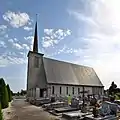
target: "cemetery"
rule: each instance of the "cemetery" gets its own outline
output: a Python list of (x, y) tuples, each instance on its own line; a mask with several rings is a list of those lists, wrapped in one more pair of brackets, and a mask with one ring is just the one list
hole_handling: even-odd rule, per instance
[[(82, 91), (81, 93), (83, 94), (82, 97), (71, 97), (71, 100), (67, 99), (66, 97), (61, 99), (62, 98), (56, 98), (53, 96), (50, 98), (45, 98), (35, 99), (31, 99), (32, 103), (33, 104), (42, 107), (43, 109), (44, 110), (54, 115), (60, 117), (58, 118), (63, 118), (67, 120), (117, 120), (119, 119), (120, 111), (119, 113), (120, 107), (116, 102), (114, 98), (114, 97), (109, 96), (111, 97), (102, 96), (100, 97), (96, 95), (93, 95), (89, 97), (85, 96), (85, 93), (87, 92)], [(68, 97), (69, 99), (69, 96)]]

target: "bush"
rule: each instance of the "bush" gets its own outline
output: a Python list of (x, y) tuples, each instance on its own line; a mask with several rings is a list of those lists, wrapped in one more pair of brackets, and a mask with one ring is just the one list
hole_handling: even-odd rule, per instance
[(8, 101), (11, 102), (12, 98), (12, 93), (8, 84), (7, 84), (6, 88), (7, 86), (8, 96)]
[(8, 107), (8, 94), (7, 87), (6, 87), (4, 79), (1, 78), (0, 81), (1, 89), (0, 87), (1, 95), (1, 108), (3, 109)]
[(118, 100), (120, 100), (120, 93), (116, 93), (115, 95), (115, 99)]
[(0, 120), (3, 120), (3, 117), (1, 107), (1, 103), (0, 105)]

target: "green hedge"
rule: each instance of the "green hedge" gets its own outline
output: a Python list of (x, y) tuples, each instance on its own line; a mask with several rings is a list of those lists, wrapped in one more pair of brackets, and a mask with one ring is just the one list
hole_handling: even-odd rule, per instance
[(7, 86), (8, 96), (8, 101), (11, 102), (12, 98), (12, 93), (8, 84), (7, 84), (6, 88)]
[(3, 117), (1, 107), (1, 103), (0, 105), (0, 120), (3, 120)]
[(0, 87), (1, 95), (1, 108), (3, 109), (8, 107), (8, 93), (6, 85), (4, 79), (1, 78), (0, 81), (1, 89)]

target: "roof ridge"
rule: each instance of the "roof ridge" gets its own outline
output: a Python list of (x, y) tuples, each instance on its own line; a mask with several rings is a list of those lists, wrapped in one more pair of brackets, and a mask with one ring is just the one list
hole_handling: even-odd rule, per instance
[(85, 65), (77, 64), (67, 61), (64, 61), (52, 58), (43, 57), (43, 58), (55, 61), (64, 63), (74, 65), (85, 67), (93, 69), (93, 68)]

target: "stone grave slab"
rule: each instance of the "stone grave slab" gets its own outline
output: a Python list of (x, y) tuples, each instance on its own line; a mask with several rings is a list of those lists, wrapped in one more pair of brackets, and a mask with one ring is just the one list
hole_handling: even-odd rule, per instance
[(65, 102), (53, 102), (55, 103), (46, 104), (41, 107), (46, 108), (46, 110), (50, 110), (56, 108), (65, 107), (69, 105)]
[(79, 109), (78, 111), (74, 111), (65, 113), (62, 114), (62, 117), (67, 119), (70, 120), (81, 120), (87, 115), (92, 114), (90, 113), (82, 113)]
[(35, 105), (42, 105), (48, 103), (50, 103), (51, 102), (49, 98), (42, 98), (38, 99), (35, 99)]
[(85, 118), (85, 120), (117, 120), (117, 117), (112, 115), (107, 116), (103, 117), (99, 116), (101, 117), (94, 118), (92, 114), (91, 115), (87, 115)]
[(80, 110), (78, 108), (74, 108), (69, 106), (67, 107), (56, 108), (54, 109), (56, 113), (60, 113), (73, 111)]
[(62, 118), (62, 113), (57, 113), (53, 110), (49, 110), (48, 112), (56, 116), (61, 116)]

